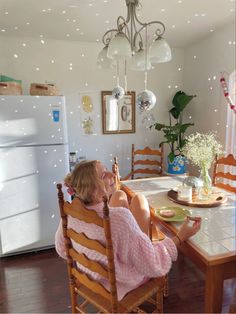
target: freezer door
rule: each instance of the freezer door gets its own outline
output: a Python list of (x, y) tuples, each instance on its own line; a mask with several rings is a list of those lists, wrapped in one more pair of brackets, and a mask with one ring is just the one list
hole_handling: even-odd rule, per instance
[(35, 147), (0, 148), (0, 256), (20, 252), (46, 247), (54, 245), (54, 237), (59, 221), (59, 209), (57, 199), (56, 183), (61, 182), (69, 171), (68, 162), (68, 149), (67, 145), (54, 145), (56, 146)]
[(0, 96), (0, 147), (34, 145), (57, 144), (64, 144), (68, 143), (65, 107), (65, 96)]

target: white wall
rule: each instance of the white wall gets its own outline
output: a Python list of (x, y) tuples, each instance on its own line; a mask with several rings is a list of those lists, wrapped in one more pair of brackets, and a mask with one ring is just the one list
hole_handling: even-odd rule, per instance
[(184, 90), (188, 93), (193, 93), (198, 96), (194, 100), (194, 104), (190, 107), (195, 125), (194, 127), (195, 131), (206, 132), (213, 130), (213, 131), (217, 131), (219, 139), (224, 147), (225, 141), (226, 129), (227, 107), (228, 105), (224, 97), (220, 82), (221, 72), (224, 72), (226, 79), (235, 69), (235, 23), (232, 23), (214, 32), (203, 40), (189, 47), (185, 51), (184, 74)]
[[(17, 38), (0, 36), (0, 73), (14, 77), (23, 81), (24, 94), (29, 94), (29, 87), (32, 82), (42, 83), (46, 80), (57, 84), (62, 94), (66, 95), (70, 151), (78, 151), (78, 156), (84, 156), (88, 159), (100, 159), (110, 168), (113, 161), (113, 156), (118, 156), (122, 175), (128, 173), (130, 169), (131, 146), (132, 142), (141, 147), (148, 145), (156, 148), (162, 139), (162, 135), (156, 131), (147, 130), (142, 123), (143, 116), (136, 111), (136, 133), (120, 135), (102, 135), (101, 105), (100, 94), (101, 90), (111, 90), (116, 84), (115, 71), (110, 70), (106, 71), (98, 69), (96, 65), (96, 57), (101, 48), (101, 44), (51, 40), (45, 40), (45, 44), (41, 44), (40, 39), (30, 38)], [(160, 64), (153, 70), (149, 72), (148, 87), (157, 95), (157, 105), (151, 112), (159, 122), (166, 122), (168, 118), (167, 111), (171, 105), (171, 101), (176, 91), (183, 88), (183, 67), (184, 55), (182, 49), (173, 49), (173, 61), (166, 64)], [(95, 120), (94, 127), (95, 135), (84, 135), (81, 125), (82, 111), (80, 107), (80, 93), (91, 95), (94, 106), (93, 116)], [(128, 71), (128, 89), (136, 91), (136, 95), (143, 89), (144, 73)], [(121, 75), (121, 85), (123, 82), (123, 75)], [(72, 70), (69, 69), (72, 62)], [(16, 59), (13, 54), (18, 55)]]

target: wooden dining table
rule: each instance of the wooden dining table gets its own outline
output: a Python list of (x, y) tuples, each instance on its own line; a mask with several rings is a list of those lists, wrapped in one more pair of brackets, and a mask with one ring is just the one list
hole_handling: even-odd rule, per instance
[(205, 275), (205, 313), (221, 313), (222, 309), (223, 291), (223, 284), (225, 279), (236, 278), (236, 195), (230, 192), (220, 190), (228, 198), (221, 206), (206, 208), (186, 206), (177, 204), (168, 198), (167, 192), (183, 183), (184, 176), (177, 176), (173, 177), (167, 176), (160, 177), (125, 181), (121, 182), (121, 189), (125, 191), (130, 198), (137, 193), (142, 193), (147, 197), (151, 212), (151, 219), (153, 223), (165, 228), (169, 232), (176, 234), (182, 223), (180, 222), (167, 222), (163, 220), (155, 214), (155, 209), (168, 206), (175, 206), (184, 208), (189, 210), (191, 216), (200, 216), (202, 219), (201, 230), (187, 241), (184, 242), (179, 248), (181, 252), (190, 258)]

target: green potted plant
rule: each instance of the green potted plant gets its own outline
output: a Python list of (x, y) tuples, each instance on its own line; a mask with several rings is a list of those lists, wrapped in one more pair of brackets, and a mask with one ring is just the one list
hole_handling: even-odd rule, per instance
[(158, 131), (162, 131), (164, 134), (165, 140), (159, 144), (161, 145), (165, 143), (169, 144), (170, 149), (170, 153), (168, 155), (168, 168), (167, 172), (171, 174), (182, 174), (186, 172), (185, 165), (185, 157), (181, 153), (182, 149), (186, 143), (186, 139), (185, 139), (184, 135), (186, 131), (189, 127), (195, 125), (192, 123), (183, 123), (183, 112), (186, 107), (193, 98), (197, 96), (193, 95), (186, 95), (186, 93), (182, 91), (178, 91), (174, 96), (172, 101), (173, 107), (169, 111), (169, 125), (163, 124), (157, 122), (151, 125), (150, 128), (154, 127)]

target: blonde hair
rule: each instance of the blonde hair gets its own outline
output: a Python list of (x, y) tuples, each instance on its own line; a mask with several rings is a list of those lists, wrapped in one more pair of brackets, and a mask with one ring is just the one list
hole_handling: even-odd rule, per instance
[(76, 196), (80, 198), (81, 201), (85, 204), (89, 204), (98, 201), (99, 194), (106, 189), (105, 188), (103, 181), (99, 178), (96, 165), (100, 161), (94, 160), (92, 161), (83, 161), (76, 165), (73, 171), (66, 176), (64, 180), (65, 184), (74, 189)]

